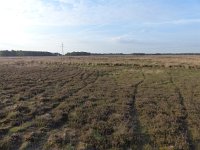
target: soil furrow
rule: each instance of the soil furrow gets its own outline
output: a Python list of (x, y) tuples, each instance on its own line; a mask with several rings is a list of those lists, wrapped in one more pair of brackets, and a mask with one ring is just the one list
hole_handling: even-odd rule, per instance
[(134, 90), (132, 98), (132, 101), (130, 105), (130, 111), (131, 109), (130, 113), (131, 119), (132, 117), (131, 123), (133, 135), (133, 139), (131, 144), (137, 145), (137, 148), (142, 149), (143, 149), (143, 146), (145, 142), (149, 138), (148, 135), (142, 134), (141, 131), (141, 125), (139, 119), (138, 112), (137, 114), (136, 102), (136, 98), (138, 91), (139, 86), (144, 82), (145, 78), (145, 76), (143, 72), (142, 73), (143, 79), (136, 84), (134, 86), (133, 84)]
[(171, 74), (170, 75), (170, 81), (175, 88), (175, 91), (178, 95), (178, 99), (181, 106), (181, 111), (182, 115), (181, 116), (177, 118), (177, 120), (180, 124), (180, 128), (185, 136), (186, 136), (186, 139), (189, 145), (189, 147), (191, 150), (194, 149), (194, 145), (190, 134), (187, 121), (188, 113), (186, 107), (184, 103), (184, 98), (181, 92), (181, 90), (177, 85), (174, 80)]

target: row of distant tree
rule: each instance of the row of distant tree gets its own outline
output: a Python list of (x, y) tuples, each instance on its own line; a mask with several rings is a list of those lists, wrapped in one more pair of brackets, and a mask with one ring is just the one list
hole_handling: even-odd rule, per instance
[[(61, 54), (57, 53), (46, 52), (42, 51), (28, 51), (16, 50), (18, 51), (14, 50), (9, 51), (7, 50), (2, 50), (4, 51), (0, 51), (0, 56), (14, 57), (17, 56), (61, 56)], [(100, 55), (142, 55), (140, 56), (145, 55), (200, 55), (200, 53), (154, 53), (150, 54), (142, 53), (123, 54), (124, 53), (98, 53), (82, 52), (71, 52), (64, 55), (69, 56), (83, 56)]]
[(58, 53), (54, 53), (39, 51), (24, 51), (20, 50), (18, 51), (12, 50), (10, 51), (6, 50), (2, 50), (4, 51), (0, 51), (0, 56), (5, 56), (10, 57), (14, 56), (12, 57), (17, 56), (57, 56), (61, 54)]
[(81, 52), (69, 52), (71, 53), (67, 53), (66, 56), (83, 56), (98, 55), (134, 55), (138, 56), (139, 54), (139, 56), (148, 55), (200, 55), (200, 53), (147, 53), (149, 54), (145, 53), (133, 53), (129, 54), (119, 53), (97, 53)]

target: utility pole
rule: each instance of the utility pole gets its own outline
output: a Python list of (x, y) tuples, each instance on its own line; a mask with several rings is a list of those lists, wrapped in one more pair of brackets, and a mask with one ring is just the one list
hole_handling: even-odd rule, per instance
[(64, 55), (64, 46), (63, 42), (61, 46), (62, 48), (62, 55)]
[(64, 60), (64, 44), (62, 42), (61, 47), (61, 52), (62, 50), (61, 54), (62, 52), (61, 56), (62, 54), (61, 59), (62, 63)]

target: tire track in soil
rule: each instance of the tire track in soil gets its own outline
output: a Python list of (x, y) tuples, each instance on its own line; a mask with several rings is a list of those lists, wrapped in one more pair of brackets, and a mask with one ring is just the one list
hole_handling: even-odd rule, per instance
[[(54, 82), (42, 84), (42, 86), (41, 86), (39, 90), (35, 89), (36, 88), (38, 87), (38, 84), (36, 84), (30, 88), (34, 89), (32, 90), (34, 91), (27, 91), (25, 92), (30, 92), (30, 94), (27, 98), (26, 96), (27, 99), (26, 100), (22, 100), (20, 101), (25, 101), (33, 99), (42, 94), (46, 92), (45, 90), (40, 90), (40, 89), (44, 89), (48, 86), (51, 86), (55, 84), (55, 82), (60, 82), (61, 79), (60, 78), (58, 79), (51, 80)], [(66, 84), (71, 81), (72, 81), (74, 77), (78, 76), (83, 70), (79, 71), (77, 74), (77, 72), (69, 76), (68, 78), (70, 78), (70, 79), (64, 82), (63, 85), (63, 87), (65, 83)], [(9, 104), (5, 104), (7, 105), (3, 107), (8, 107), (13, 105), (13, 103)], [(18, 94), (19, 93), (12, 95), (11, 97), (13, 98), (17, 96)]]
[[(94, 83), (98, 80), (99, 76), (97, 74), (95, 78), (95, 79), (89, 82), (85, 82), (85, 80), (86, 80), (90, 77), (94, 75), (96, 75), (94, 74), (99, 72), (94, 72), (96, 71), (93, 72), (86, 77), (87, 78), (81, 79), (84, 81), (85, 85), (80, 88), (77, 89), (74, 93), (67, 97), (65, 98), (69, 98), (72, 97), (77, 94), (82, 90), (88, 86)], [(53, 109), (53, 110), (57, 108), (64, 103), (66, 102), (64, 101), (62, 102), (58, 105), (58, 106)], [(69, 110), (72, 111), (76, 108), (74, 107), (73, 107)]]
[[(63, 83), (65, 83), (66, 84), (62, 84), (62, 88), (63, 87), (68, 83), (71, 82), (74, 78), (81, 74), (84, 74), (82, 73), (83, 71), (82, 70), (77, 73), (72, 74), (74, 75), (69, 75), (71, 76), (67, 78), (71, 78), (69, 79)], [(56, 105), (55, 106), (53, 109), (59, 106), (57, 105), (61, 105), (60, 104), (62, 102), (67, 98), (71, 96), (72, 95), (66, 95), (62, 96), (63, 97), (56, 99), (58, 100), (55, 100), (61, 102), (58, 104)], [(53, 110), (51, 109), (45, 111), (44, 112), (39, 114), (40, 116), (50, 112)], [(33, 117), (31, 118), (35, 118), (37, 114), (38, 111), (37, 110), (35, 114), (34, 112), (32, 115)], [(48, 86), (55, 84), (53, 83), (56, 82), (56, 81), (55, 81), (53, 82)], [(37, 96), (36, 94), (33, 98), (38, 96), (39, 94)], [(61, 81), (57, 80), (58, 81), (60, 82)], [(45, 93), (45, 92), (46, 91), (42, 92)], [(44, 87), (46, 87), (45, 85)], [(43, 93), (39, 93), (41, 94)]]
[[(62, 82), (62, 86), (63, 86), (73, 80), (73, 78), (74, 78), (80, 74), (82, 72), (80, 71), (77, 73), (75, 73), (71, 75), (68, 77), (66, 77), (71, 79), (66, 80), (63, 84)], [(44, 89), (48, 86), (52, 86), (56, 83), (55, 82), (60, 82), (63, 80), (59, 78), (57, 79), (51, 80), (54, 82), (49, 83), (44, 83), (46, 84), (42, 85), (43, 88), (41, 89)], [(40, 92), (37, 92), (37, 94), (33, 93), (33, 95), (28, 97), (30, 98), (28, 99), (32, 99), (36, 97), (41, 94), (47, 92), (44, 90)], [(35, 86), (31, 88), (34, 88), (38, 86), (38, 85)]]
[[(97, 74), (96, 77), (94, 80), (95, 81), (90, 81), (90, 82), (85, 84), (82, 88), (78, 89), (76, 92), (71, 95), (72, 97), (77, 94), (82, 90), (86, 88), (92, 84), (93, 84), (98, 80), (99, 76)], [(62, 128), (65, 124), (65, 122), (63, 122), (63, 123), (53, 129), (55, 129)], [(92, 73), (84, 79), (82, 80), (87, 80), (90, 76), (94, 75), (96, 72), (94, 72)], [(71, 106), (70, 112), (72, 112), (75, 108), (75, 106), (73, 106), (72, 108)], [(57, 106), (58, 108), (61, 104), (62, 106), (62, 103)], [(69, 96), (68, 98), (70, 98)], [(56, 109), (55, 107), (54, 109)]]
[(147, 135), (143, 133), (141, 133), (141, 125), (140, 123), (138, 114), (136, 108), (136, 98), (138, 91), (140, 85), (144, 82), (146, 78), (144, 73), (142, 72), (143, 79), (131, 87), (134, 87), (134, 90), (131, 103), (130, 105), (131, 111), (130, 110), (130, 115), (132, 119), (131, 122), (132, 129), (134, 136), (133, 134), (133, 138), (129, 146), (131, 148), (132, 145), (136, 145), (138, 149), (143, 149), (143, 144), (144, 146), (145, 141), (149, 139), (148, 135)]
[[(87, 78), (81, 79), (84, 81), (85, 85), (78, 89), (72, 94), (69, 96), (63, 97), (63, 99), (66, 99), (72, 97), (79, 92), (88, 86), (94, 83), (98, 80), (99, 76), (98, 77), (99, 71), (95, 71), (93, 72), (86, 77)], [(41, 143), (46, 143), (46, 142), (48, 139), (49, 134), (47, 133), (45, 133), (41, 138), (40, 142), (39, 140), (38, 142), (40, 143), (35, 143), (33, 144), (38, 145), (38, 147), (35, 148), (41, 148), (43, 147), (39, 147), (44, 144), (38, 144)], [(67, 122), (63, 122), (57, 126), (51, 129), (53, 130), (50, 131), (54, 131), (58, 129), (59, 128), (61, 129), (66, 123)], [(48, 112), (44, 112), (46, 113), (44, 114), (52, 112), (54, 110), (66, 102), (64, 101), (63, 101), (60, 103), (54, 108), (50, 110)], [(85, 82), (85, 80), (86, 80), (93, 75), (95, 75), (96, 73), (96, 75), (95, 79), (89, 82)], [(72, 108), (71, 106), (70, 112), (74, 110), (75, 108), (75, 106), (73, 106)]]
[(189, 131), (187, 120), (188, 114), (186, 107), (184, 103), (184, 98), (181, 92), (181, 90), (176, 84), (173, 78), (171, 73), (169, 73), (169, 79), (171, 83), (175, 88), (175, 92), (178, 94), (179, 102), (182, 107), (182, 110), (181, 110), (183, 117), (179, 117), (178, 120), (179, 121), (181, 125), (180, 127), (181, 131), (186, 137), (186, 139), (189, 145), (189, 149), (193, 150), (194, 149), (194, 145), (192, 140), (191, 135)]
[[(73, 91), (73, 93), (65, 95), (57, 99), (56, 101), (61, 102), (58, 104), (53, 108), (44, 112), (45, 113), (41, 113), (40, 116), (45, 114), (49, 113), (54, 110), (66, 102), (64, 101), (69, 98), (74, 96), (76, 94), (81, 90), (86, 87), (89, 83), (88, 84), (84, 81), (84, 82), (87, 84), (83, 86)], [(75, 76), (77, 77), (79, 75), (80, 75), (80, 74), (74, 76), (69, 80), (68, 79), (68, 82), (65, 83), (67, 84), (68, 83), (73, 80)], [(94, 72), (90, 74), (84, 79), (81, 80), (85, 80), (86, 80), (96, 72)], [(34, 118), (33, 116), (34, 119), (37, 114), (33, 114)], [(82, 77), (83, 73), (81, 73), (81, 74)], [(94, 82), (97, 80), (96, 78)], [(64, 84), (63, 87), (65, 86)], [(93, 82), (92, 80), (91, 82)]]
[[(93, 83), (98, 79), (98, 72), (96, 71), (94, 71), (86, 76), (85, 78), (83, 77), (85, 72), (83, 70), (79, 71), (80, 72), (74, 74), (67, 78), (71, 78), (69, 79), (64, 83), (66, 84), (73, 80), (75, 78), (79, 76), (80, 78), (84, 83), (80, 83), (84, 85), (85, 86), (81, 86), (81, 88), (78, 88), (78, 89), (74, 91), (75, 92), (69, 95), (66, 95), (57, 100), (57, 101), (61, 101), (60, 102), (57, 106), (52, 109), (50, 109), (41, 114), (40, 115), (40, 116), (51, 112), (55, 109), (61, 105), (65, 102), (64, 100), (76, 94), (84, 88)], [(35, 141), (34, 144), (35, 145), (35, 144), (39, 146), (42, 144), (40, 144), (41, 142), (46, 140), (47, 136), (47, 134), (46, 134), (41, 137), (41, 141), (38, 141), (38, 145)], [(95, 79), (89, 82), (85, 81), (89, 78), (92, 77), (95, 73), (97, 74)], [(65, 124), (65, 122), (61, 124), (51, 129), (53, 129), (53, 130), (57, 129), (61, 127)], [(40, 94), (44, 93), (42, 92), (35, 95), (32, 97), (30, 98), (33, 98)], [(32, 116), (33, 120), (35, 118), (37, 114), (33, 114)], [(49, 86), (54, 84), (54, 82), (52, 82)], [(70, 109), (72, 110), (75, 108)], [(11, 126), (9, 129), (12, 128)], [(6, 134), (8, 131), (5, 133)], [(64, 84), (63, 86), (65, 86)], [(35, 148), (37, 147), (33, 147)]]
[[(64, 83), (66, 84), (73, 80), (73, 78), (77, 77), (78, 75), (82, 74), (83, 70), (82, 70), (77, 73), (73, 73), (75, 74), (69, 75), (71, 76), (67, 78), (71, 78)], [(43, 90), (40, 92), (32, 93), (31, 96), (30, 96), (27, 98), (31, 100), (37, 97), (38, 95), (42, 95), (41, 94), (46, 92), (47, 91)], [(53, 83), (57, 81), (60, 82), (60, 80), (59, 80), (54, 80), (56, 81), (52, 82), (47, 86), (51, 86), (55, 84)], [(31, 118), (35, 118), (37, 114), (38, 113), (33, 113)], [(61, 97), (61, 98), (56, 101), (58, 101), (66, 98), (68, 97)], [(8, 105), (8, 104), (5, 106), (3, 107), (8, 107), (13, 105), (13, 103), (11, 104)], [(43, 89), (45, 89), (47, 85), (45, 84), (46, 85), (42, 85)], [(43, 115), (47, 113), (47, 111), (44, 111), (46, 112), (39, 114), (42, 115)], [(38, 85), (33, 86), (35, 87), (31, 87), (34, 88), (38, 86)], [(51, 110), (53, 109), (49, 110), (49, 113)], [(13, 127), (8, 128), (10, 129)], [(2, 122), (0, 123), (5, 123), (3, 122)], [(29, 119), (28, 122), (30, 119), (29, 117)]]
[[(68, 95), (65, 95), (57, 100), (57, 101), (61, 101), (62, 102), (66, 99), (72, 96), (73, 96), (83, 89), (90, 84), (95, 82), (97, 79), (96, 77), (95, 80), (88, 83), (84, 80), (86, 80), (94, 74), (95, 74), (95, 71), (93, 72), (86, 77), (86, 78), (82, 78), (82, 76), (85, 74), (83, 73), (82, 72), (81, 77), (82, 79), (81, 80), (83, 81), (85, 85), (84, 85), (81, 87), (75, 90), (72, 94)], [(69, 80), (71, 81), (74, 79)]]

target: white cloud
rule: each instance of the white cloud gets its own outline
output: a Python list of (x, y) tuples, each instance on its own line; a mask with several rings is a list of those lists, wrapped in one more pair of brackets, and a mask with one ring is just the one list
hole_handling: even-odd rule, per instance
[(141, 43), (139, 41), (134, 39), (134, 38), (131, 37), (126, 35), (124, 35), (120, 36), (112, 37), (111, 40), (112, 41), (116, 43), (127, 44), (136, 44)]
[(37, 25), (58, 25), (56, 26), (63, 25), (74, 25), (97, 24), (102, 24), (115, 22), (119, 22), (125, 20), (137, 19), (144, 16), (148, 16), (146, 12), (152, 10), (148, 10), (148, 8), (144, 8), (137, 0), (132, 1), (128, 0), (124, 1), (123, 7), (122, 2), (115, 0), (106, 1), (102, 0), (97, 1), (87, 0), (46, 0), (47, 1), (39, 0), (7, 0), (0, 2), (0, 11), (3, 16), (8, 16), (12, 18), (17, 17), (16, 20), (20, 18), (22, 22), (26, 24)]

